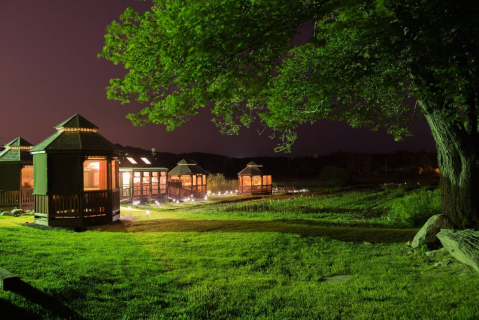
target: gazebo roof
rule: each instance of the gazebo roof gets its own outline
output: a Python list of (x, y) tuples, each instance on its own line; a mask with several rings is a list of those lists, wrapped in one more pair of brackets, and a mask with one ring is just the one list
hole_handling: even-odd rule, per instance
[(169, 170), (168, 175), (174, 175), (193, 174), (207, 174), (207, 171), (200, 167), (194, 160), (190, 160), (190, 159), (187, 161), (184, 159), (179, 162), (177, 166), (170, 171)]
[(32, 144), (20, 137), (19, 137), (4, 145), (5, 149), (0, 152), (0, 162), (23, 161), (32, 161), (32, 157), (29, 152)]
[(54, 128), (58, 129), (67, 128), (75, 128), (94, 129), (99, 129), (98, 127), (82, 116), (78, 114), (76, 114), (71, 117), (54, 127)]
[(114, 145), (105, 138), (96, 132), (98, 128), (80, 115), (77, 114), (55, 127), (58, 131), (31, 149), (30, 152), (53, 151), (99, 151), (114, 152), (118, 151)]
[(262, 165), (258, 165), (253, 161), (252, 161), (246, 165), (248, 166), (242, 170), (242, 171), (237, 174), (240, 175), (263, 175), (262, 171), (258, 168), (261, 167), (262, 167)]

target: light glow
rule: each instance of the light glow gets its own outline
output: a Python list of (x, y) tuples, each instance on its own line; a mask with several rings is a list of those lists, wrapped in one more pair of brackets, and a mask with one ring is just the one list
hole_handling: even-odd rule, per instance
[(133, 158), (129, 157), (127, 157), (127, 159), (130, 163), (134, 164), (138, 164), (137, 163)]
[(151, 162), (146, 158), (141, 158), (142, 161), (146, 164), (151, 164)]

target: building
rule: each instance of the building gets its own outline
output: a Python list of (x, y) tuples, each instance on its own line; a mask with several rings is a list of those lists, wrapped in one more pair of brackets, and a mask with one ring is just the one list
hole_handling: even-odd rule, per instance
[(119, 152), (115, 146), (97, 132), (99, 128), (77, 113), (54, 128), (58, 131), (31, 149), (33, 157), (34, 177), (35, 184), (33, 192), (36, 223), (52, 226), (78, 226), (107, 223), (117, 220), (120, 216), (119, 161)]
[(4, 146), (4, 150), (0, 151), (0, 206), (15, 206), (21, 208), (29, 207), (33, 206), (33, 187), (34, 183), (33, 172), (33, 158), (29, 151), (33, 147), (32, 144), (20, 137), (18, 137)]
[(259, 169), (263, 165), (258, 165), (253, 161), (249, 163), (245, 169), (238, 173), (238, 194), (247, 195), (253, 195), (272, 194), (272, 179), (271, 175), (266, 175)]
[(157, 158), (153, 156), (146, 156), (127, 154), (120, 156), (120, 178), (121, 200), (123, 202), (134, 202), (138, 201), (143, 202), (148, 200), (151, 201), (158, 201), (166, 198), (167, 194), (167, 168), (159, 166)]
[(207, 172), (198, 165), (195, 161), (191, 160), (186, 161), (184, 159), (179, 162), (175, 168), (168, 172), (168, 196), (175, 199), (187, 198), (192, 196), (197, 198), (204, 197), (207, 193)]

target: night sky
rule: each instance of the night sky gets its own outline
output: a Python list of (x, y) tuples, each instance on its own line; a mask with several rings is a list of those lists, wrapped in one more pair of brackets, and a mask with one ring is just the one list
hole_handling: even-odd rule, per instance
[[(148, 9), (152, 3), (128, 0), (85, 1), (71, 0), (0, 0), (0, 145), (20, 136), (36, 145), (54, 132), (53, 127), (75, 113), (79, 113), (101, 128), (100, 133), (112, 142), (149, 149), (155, 147), (157, 151), (177, 153), (190, 152), (209, 152), (234, 157), (251, 157), (263, 155), (280, 155), (273, 152), (276, 142), (269, 139), (267, 134), (258, 137), (259, 126), (242, 130), (239, 136), (222, 136), (211, 121), (210, 113), (206, 109), (180, 128), (168, 133), (162, 125), (148, 125), (144, 127), (133, 127), (125, 117), (126, 113), (139, 111), (143, 106), (136, 103), (121, 106), (120, 102), (107, 100), (105, 90), (110, 78), (121, 77), (125, 72), (121, 66), (116, 66), (104, 59), (97, 59), (96, 55), (101, 51), (104, 41), (105, 28), (112, 20), (118, 20), (119, 15), (129, 6), (141, 11)], [(365, 129), (353, 129), (341, 122), (321, 121), (311, 125), (305, 125), (299, 128), (299, 139), (293, 146), (290, 156), (323, 155), (338, 151), (377, 153), (391, 153), (399, 149), (435, 151), (434, 142), (425, 121), (418, 121), (414, 127), (414, 136), (399, 143), (384, 132), (375, 133)]]

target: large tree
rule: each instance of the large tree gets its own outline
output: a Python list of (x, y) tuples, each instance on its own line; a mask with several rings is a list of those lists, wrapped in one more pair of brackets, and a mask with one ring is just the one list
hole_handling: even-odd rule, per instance
[[(128, 104), (132, 99), (149, 104), (141, 112), (128, 116), (136, 126), (150, 122), (166, 125), (169, 131), (185, 122), (201, 108), (211, 104), (215, 122), (223, 133), (236, 134), (241, 126), (248, 126), (257, 118), (282, 140), (277, 150), (287, 151), (296, 138), (295, 129), (299, 124), (325, 119), (345, 121), (354, 127), (369, 127), (375, 130), (383, 126), (398, 139), (409, 134), (409, 124), (418, 117), (426, 117), (436, 142), (441, 176), (442, 210), (460, 228), (470, 227), (479, 228), (479, 165), (478, 130), (478, 59), (479, 23), (473, 1), (417, 0), (373, 0), (365, 1), (341, 0), (155, 0), (150, 11), (141, 14), (129, 9), (108, 27), (101, 56), (115, 63), (123, 64), (129, 73), (122, 79), (112, 79), (107, 90), (108, 97)], [(299, 45), (291, 40), (299, 33), (310, 38)], [(405, 102), (415, 98), (413, 105)]]

